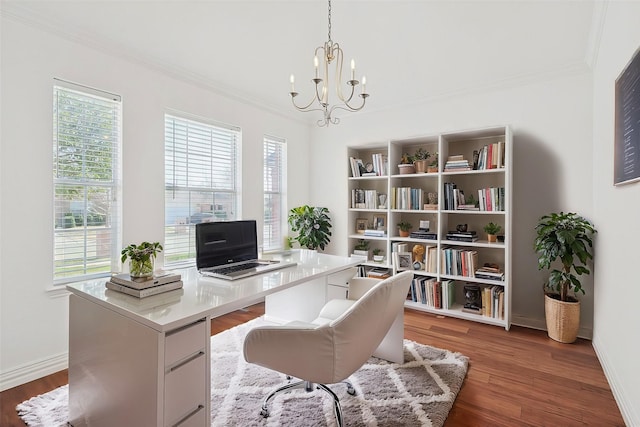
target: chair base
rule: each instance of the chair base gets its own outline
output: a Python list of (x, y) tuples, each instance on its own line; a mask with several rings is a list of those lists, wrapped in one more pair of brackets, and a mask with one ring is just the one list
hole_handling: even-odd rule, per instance
[[(279, 394), (293, 390), (303, 388), (308, 392), (312, 391), (316, 388), (325, 391), (333, 398), (334, 406), (334, 412), (338, 426), (343, 427), (343, 420), (341, 408), (338, 396), (328, 387), (323, 384), (317, 384), (307, 381), (298, 381), (298, 382), (287, 384), (279, 388), (272, 392), (264, 399), (260, 414), (262, 417), (267, 418), (269, 415), (268, 403), (272, 400)], [(352, 384), (348, 381), (343, 381), (347, 386), (347, 393), (355, 396), (356, 392)]]

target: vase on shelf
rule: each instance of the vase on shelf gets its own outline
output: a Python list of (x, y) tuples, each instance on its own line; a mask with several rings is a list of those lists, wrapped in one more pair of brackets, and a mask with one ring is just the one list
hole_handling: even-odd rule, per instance
[(415, 172), (415, 168), (413, 164), (399, 164), (398, 166), (400, 175), (401, 174), (414, 174)]

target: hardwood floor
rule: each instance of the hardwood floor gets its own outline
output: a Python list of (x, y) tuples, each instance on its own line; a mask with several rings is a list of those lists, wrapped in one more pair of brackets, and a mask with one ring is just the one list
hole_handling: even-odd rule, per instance
[[(501, 328), (462, 320), (438, 316), (407, 309), (405, 313), (405, 338), (429, 345), (459, 352), (471, 358), (468, 374), (446, 422), (445, 427), (460, 426), (563, 426), (625, 426), (590, 341), (580, 340), (573, 344), (560, 344), (548, 338), (544, 332), (514, 326), (508, 332)], [(25, 426), (15, 411), (16, 405), (33, 396), (41, 394), (67, 383), (67, 371), (63, 371), (0, 393), (1, 426)], [(212, 320), (212, 335), (264, 314), (264, 303)]]

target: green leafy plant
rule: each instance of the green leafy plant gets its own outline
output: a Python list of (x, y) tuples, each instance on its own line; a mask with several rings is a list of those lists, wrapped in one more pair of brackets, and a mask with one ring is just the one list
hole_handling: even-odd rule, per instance
[(496, 235), (502, 228), (501, 226), (492, 222), (489, 222), (491, 223), (486, 224), (483, 229), (487, 234), (492, 235)]
[(121, 262), (124, 263), (127, 259), (130, 259), (130, 275), (134, 277), (141, 277), (153, 275), (154, 265), (154, 260), (158, 253), (162, 252), (163, 248), (159, 242), (150, 243), (145, 241), (138, 245), (132, 244), (124, 248), (121, 252)]
[(298, 232), (298, 236), (294, 238), (300, 243), (301, 247), (303, 247), (314, 250), (320, 249), (324, 250), (325, 246), (329, 243), (331, 234), (330, 229), (332, 227), (328, 209), (323, 207), (315, 207), (304, 205), (289, 210), (288, 222), (293, 232)]
[(360, 239), (354, 246), (354, 249), (357, 250), (367, 251), (369, 248), (369, 241), (364, 239)]
[(372, 251), (373, 255), (375, 255), (376, 256), (381, 254), (382, 253), (382, 249), (378, 248), (374, 248)]
[(438, 152), (435, 152), (433, 156), (433, 159), (429, 166), (433, 167), (437, 167), (438, 165)]
[(553, 263), (559, 260), (562, 265), (562, 270), (554, 269), (550, 272), (549, 280), (545, 285), (545, 289), (550, 289), (558, 293), (561, 301), (569, 301), (568, 293), (571, 289), (575, 293), (585, 293), (577, 276), (591, 274), (586, 263), (593, 258), (593, 244), (591, 236), (597, 232), (592, 223), (575, 213), (568, 213), (560, 212), (542, 216), (535, 228), (537, 235), (533, 246), (538, 256), (538, 269), (550, 269)]
[(414, 160), (413, 156), (408, 154), (409, 153), (404, 153), (401, 158), (400, 163), (401, 164), (413, 164)]
[(421, 160), (426, 160), (431, 157), (431, 153), (421, 147), (416, 150), (416, 151), (412, 157), (414, 161)]
[(408, 231), (413, 227), (412, 224), (404, 221), (402, 221), (397, 224), (397, 225), (400, 230), (404, 231)]

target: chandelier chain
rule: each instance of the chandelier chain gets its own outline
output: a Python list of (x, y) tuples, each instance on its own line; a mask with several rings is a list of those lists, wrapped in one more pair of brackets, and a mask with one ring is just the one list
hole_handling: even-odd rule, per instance
[(329, 0), (328, 3), (328, 40), (330, 44), (332, 40), (331, 37), (331, 1)]

